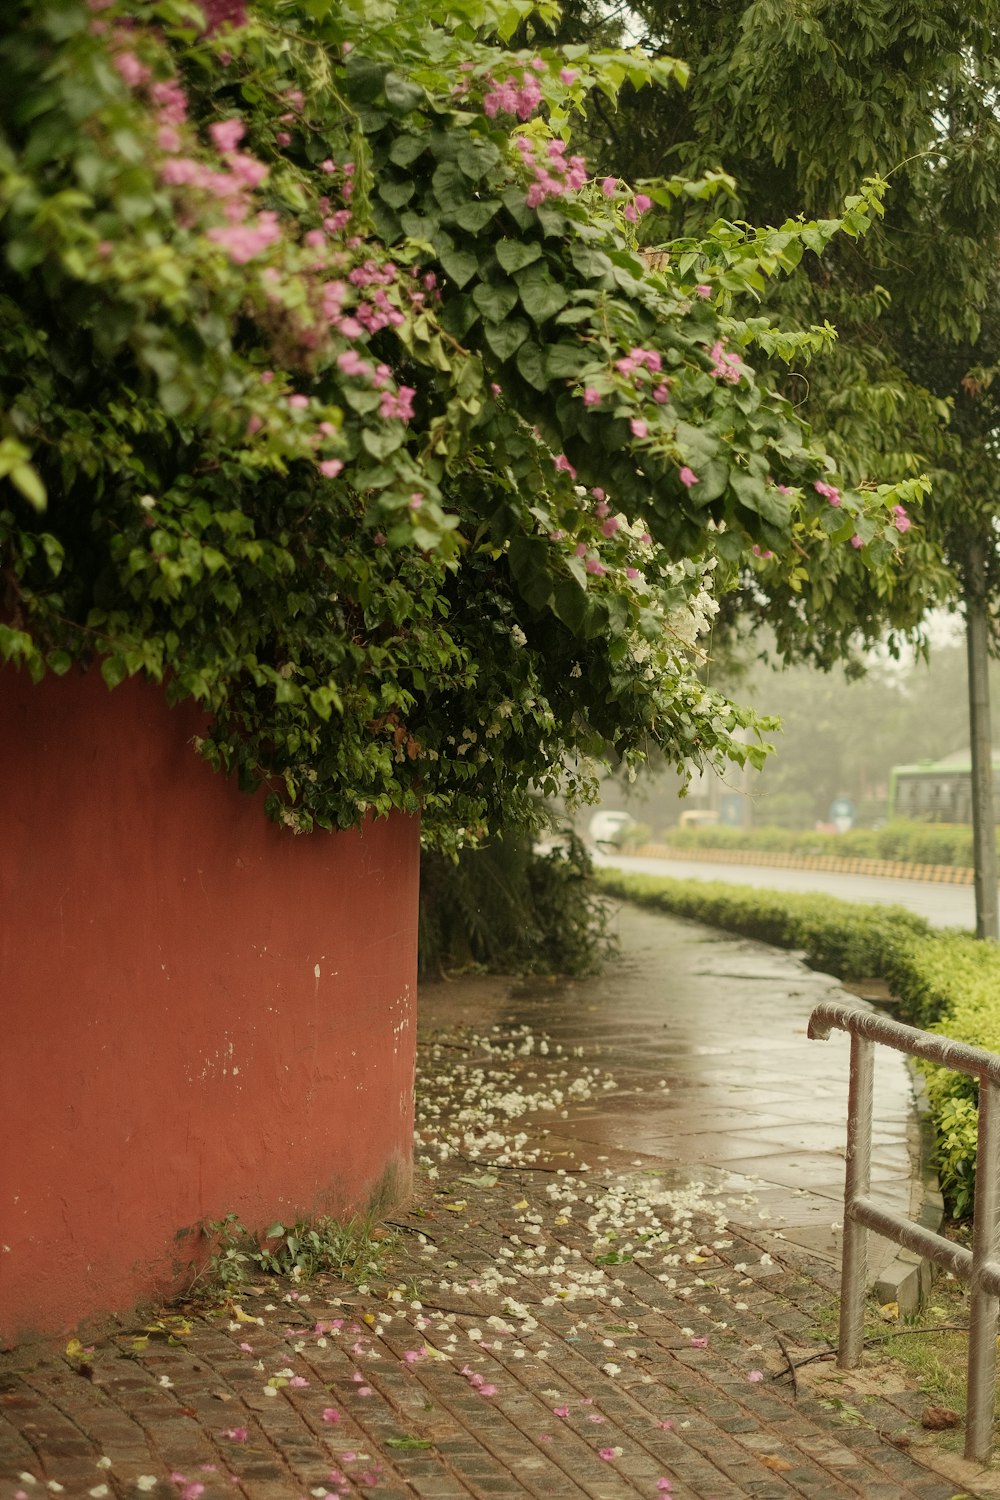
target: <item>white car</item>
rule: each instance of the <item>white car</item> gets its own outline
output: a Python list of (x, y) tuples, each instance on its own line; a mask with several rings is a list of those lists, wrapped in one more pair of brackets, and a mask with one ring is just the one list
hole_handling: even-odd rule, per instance
[(603, 810), (592, 815), (588, 828), (589, 839), (598, 849), (617, 846), (618, 836), (635, 821), (629, 813), (623, 811)]

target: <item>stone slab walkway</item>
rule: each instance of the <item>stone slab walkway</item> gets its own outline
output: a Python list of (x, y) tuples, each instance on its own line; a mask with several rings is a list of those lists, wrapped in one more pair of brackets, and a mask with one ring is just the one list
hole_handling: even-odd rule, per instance
[[(757, 1002), (778, 985), (775, 954), (735, 950), (687, 924), (674, 924), (674, 993), (699, 976), (707, 986), (681, 1032), (660, 1013), (670, 992), (645, 915), (627, 916), (631, 957), (598, 982), (522, 988), (486, 980), (434, 987), (424, 997), (417, 1195), (380, 1270), (360, 1287), (325, 1276), (306, 1285), (262, 1280), (215, 1304), (187, 1304), (110, 1329), (74, 1354), (28, 1350), (0, 1364), (0, 1498), (33, 1500), (45, 1494), (171, 1500), (279, 1500), (359, 1494), (382, 1500), (666, 1496), (681, 1500), (862, 1496), (869, 1500), (940, 1500), (1000, 1493), (1000, 1483), (945, 1450), (919, 1425), (926, 1398), (885, 1362), (848, 1377), (834, 1367), (827, 1338), (836, 1270), (780, 1229), (773, 1193), (761, 1218), (747, 1164), (767, 1165), (764, 1119), (748, 1128), (746, 1109), (768, 1115), (779, 1074), (770, 1049), (743, 1046), (747, 1089), (768, 1091), (768, 1099), (720, 1095), (708, 1038), (721, 1020), (745, 1039), (755, 1014), (784, 1049), (801, 1017)], [(712, 1167), (707, 1150), (715, 1112), (754, 1152)], [(672, 1129), (670, 1101), (685, 1096), (704, 1120), (704, 1131)], [(791, 1108), (772, 1116), (789, 1127), (777, 1145), (815, 1155), (819, 1137), (800, 1147)], [(828, 1061), (830, 1090), (838, 1067), (828, 1044), (807, 1044)], [(806, 1008), (816, 990), (792, 968)]]

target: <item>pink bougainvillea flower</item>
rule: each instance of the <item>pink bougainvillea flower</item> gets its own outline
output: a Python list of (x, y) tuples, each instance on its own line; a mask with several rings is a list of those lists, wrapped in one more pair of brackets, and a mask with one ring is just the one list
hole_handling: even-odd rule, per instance
[(594, 576), (605, 576), (607, 571), (605, 567), (595, 558), (588, 558), (585, 564), (585, 571)]
[(305, 1388), (309, 1386), (309, 1381), (300, 1375), (295, 1375), (289, 1381), (289, 1386), (293, 1388)]
[(672, 1492), (672, 1481), (668, 1478), (664, 1476), (657, 1480), (657, 1489), (662, 1492), (667, 1493)]
[(637, 213), (641, 215), (647, 212), (652, 207), (652, 201), (650, 197), (643, 193), (637, 193), (634, 198), (634, 202)]
[(824, 481), (818, 480), (814, 482), (814, 489), (819, 495), (827, 499), (832, 506), (839, 507), (842, 502), (841, 496), (839, 491), (836, 487), (829, 484)]
[(673, 1419), (658, 1419), (655, 1424), (657, 1428), (666, 1431), (673, 1430), (674, 1424)]
[(225, 154), (234, 152), (242, 140), (245, 134), (245, 126), (242, 120), (238, 118), (231, 118), (226, 120), (213, 122), (209, 127), (209, 135), (218, 152)]
[(618, 179), (614, 177), (609, 176), (604, 178), (601, 184), (601, 191), (605, 197), (610, 198), (614, 196), (617, 190), (618, 184)]
[(859, 534), (854, 534), (850, 540), (852, 546), (856, 549), (862, 548), (864, 544), (863, 539)]
[(608, 517), (602, 523), (601, 532), (606, 538), (610, 538), (618, 531), (620, 523), (616, 517)]
[(696, 1348), (708, 1348), (708, 1337), (703, 1336), (701, 1337), (692, 1337), (689, 1342), (691, 1347)]
[(594, 387), (589, 386), (584, 389), (583, 396), (584, 404), (588, 406), (599, 404), (602, 399), (601, 393)]
[(336, 1408), (328, 1407), (322, 1411), (322, 1420), (327, 1423), (335, 1424), (340, 1422), (341, 1418), (340, 1412)]
[(621, 1456), (621, 1450), (616, 1447), (606, 1447), (598, 1450), (600, 1458), (607, 1462), (611, 1462)]
[(225, 24), (238, 28), (245, 26), (247, 22), (245, 0), (200, 0), (200, 6), (206, 22), (205, 34), (209, 35)]
[(222, 1436), (230, 1439), (236, 1442), (243, 1443), (247, 1441), (248, 1435), (248, 1429), (245, 1427), (234, 1427), (223, 1431)]
[(560, 72), (559, 76), (562, 83), (567, 86), (571, 85), (574, 81), (577, 75), (575, 70), (568, 68), (562, 68)]
[(713, 366), (710, 372), (713, 377), (729, 384), (736, 384), (740, 381), (742, 370), (739, 357), (726, 349), (724, 343), (720, 338), (709, 350), (710, 357), (713, 361)]
[(678, 477), (683, 485), (689, 489), (700, 482), (699, 477), (687, 466), (683, 466), (679, 471)]
[(708, 284), (699, 284), (695, 286), (695, 292), (701, 299), (706, 299), (712, 295), (712, 287)]
[(757, 1383), (763, 1381), (764, 1377), (763, 1372), (755, 1369), (748, 1372), (747, 1378), (750, 1383)]
[(577, 476), (577, 472), (565, 454), (558, 454), (554, 460), (554, 466), (557, 471), (568, 473), (571, 478), (575, 480)]
[(903, 505), (896, 505), (893, 509), (894, 518), (893, 523), (897, 531), (901, 534), (905, 533), (910, 527), (912, 523)]
[(560, 1418), (565, 1419), (569, 1417), (569, 1407), (565, 1405), (553, 1407), (553, 1414)]
[(634, 437), (641, 439), (648, 435), (648, 425), (644, 420), (633, 418), (630, 422), (630, 429)]

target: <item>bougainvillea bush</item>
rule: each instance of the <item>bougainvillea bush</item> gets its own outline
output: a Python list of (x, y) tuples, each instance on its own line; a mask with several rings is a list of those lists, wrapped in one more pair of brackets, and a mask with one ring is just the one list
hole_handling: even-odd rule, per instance
[(920, 482), (845, 489), (812, 437), (754, 367), (755, 355), (806, 360), (831, 336), (828, 328), (782, 333), (757, 315), (755, 292), (839, 233), (860, 234), (880, 207), (881, 183), (869, 182), (835, 219), (755, 231), (720, 220), (703, 240), (642, 248), (647, 211), (686, 193), (711, 198), (722, 178), (636, 184), (593, 176), (572, 145), (572, 127), (594, 90), (612, 103), (621, 86), (683, 87), (682, 62), (534, 45), (551, 13), (524, 0), (443, 5), (316, 1), (12, 0), (0, 21), (0, 558), (0, 655), (36, 676), (94, 664), (111, 687), (140, 672), (207, 709), (202, 754), (249, 786), (266, 786), (270, 813), (296, 829), (351, 826), (370, 812), (421, 811), (429, 837), (451, 846), (530, 816), (532, 790), (586, 795), (598, 756), (633, 765), (654, 745), (676, 761), (760, 755), (758, 721), (702, 685), (696, 641), (715, 610), (713, 594), (739, 569), (823, 570), (838, 593), (873, 575), (887, 591)]

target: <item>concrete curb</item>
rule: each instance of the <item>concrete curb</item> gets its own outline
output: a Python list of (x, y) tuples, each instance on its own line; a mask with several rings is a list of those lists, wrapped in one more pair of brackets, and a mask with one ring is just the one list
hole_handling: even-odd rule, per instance
[(880, 859), (823, 855), (798, 855), (776, 851), (710, 848), (678, 848), (657, 844), (646, 844), (632, 852), (638, 857), (678, 861), (698, 861), (820, 871), (970, 886), (974, 884), (974, 872), (971, 868), (927, 863), (910, 863)]

